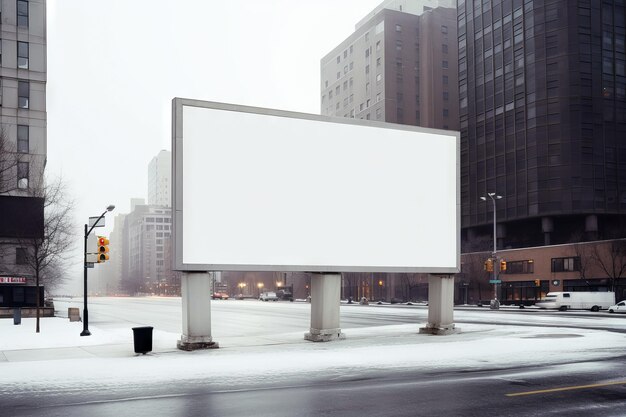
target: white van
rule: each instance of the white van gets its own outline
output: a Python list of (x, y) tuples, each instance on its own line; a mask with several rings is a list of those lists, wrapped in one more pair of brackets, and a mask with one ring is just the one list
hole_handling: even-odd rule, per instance
[(601, 309), (606, 309), (615, 304), (615, 292), (551, 292), (546, 295), (545, 299), (535, 304), (538, 307), (546, 309), (557, 309), (563, 311), (570, 309), (588, 309), (592, 311), (598, 311)]

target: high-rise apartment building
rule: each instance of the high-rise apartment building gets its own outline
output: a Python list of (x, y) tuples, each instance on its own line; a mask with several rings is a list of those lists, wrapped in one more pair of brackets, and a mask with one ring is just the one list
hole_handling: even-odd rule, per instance
[(171, 207), (171, 151), (161, 150), (158, 155), (153, 158), (149, 164), (148, 169), (148, 205), (154, 205), (164, 206)]
[(534, 0), (496, 0), (476, 1), (458, 0), (461, 149), (461, 204), (464, 250), (471, 250), (474, 243), (490, 238), (493, 219), (492, 201), (483, 202), (480, 197), (492, 192), (503, 197), (497, 201), (498, 243), (499, 247), (521, 247), (624, 236), (626, 215), (626, 107), (625, 2), (621, 0)]
[[(456, 10), (456, 0), (388, 0), (383, 2), (356, 25), (355, 32), (324, 57), (321, 61), (321, 115), (345, 117), (414, 125), (432, 128), (459, 130), (458, 65), (458, 48)], [(418, 287), (414, 277), (409, 277), (402, 274), (371, 274), (343, 273), (342, 293), (345, 298), (392, 299), (403, 297), (404, 289)], [(305, 291), (296, 287), (294, 291)]]
[(458, 114), (456, 10), (450, 1), (391, 0), (384, 2), (356, 26), (356, 31), (321, 60), (321, 115), (357, 118), (445, 129), (458, 130)]
[(34, 202), (33, 196), (42, 183), (47, 151), (46, 122), (46, 0), (0, 0), (0, 197), (0, 215), (5, 219), (14, 215), (20, 230), (8, 230), (15, 227), (15, 222), (0, 222), (0, 306), (35, 306), (35, 281), (25, 261), (28, 249), (21, 244), (18, 238), (35, 220), (28, 218), (29, 214), (44, 210), (29, 210), (41, 203), (31, 204), (27, 199)]
[(139, 292), (152, 292), (161, 283), (167, 281), (171, 273), (171, 258), (167, 259), (170, 255), (171, 225), (171, 209), (161, 206), (137, 205), (132, 212), (125, 216), (122, 240), (122, 273), (121, 288), (131, 294)]

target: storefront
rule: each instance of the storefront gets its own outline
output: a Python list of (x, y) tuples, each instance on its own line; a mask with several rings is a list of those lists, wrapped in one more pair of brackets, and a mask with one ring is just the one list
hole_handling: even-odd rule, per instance
[[(28, 285), (28, 278), (20, 276), (0, 276), (0, 307), (36, 307), (37, 303), (37, 288), (33, 285)], [(39, 305), (44, 306), (44, 287), (40, 286), (39, 296), (40, 300)]]

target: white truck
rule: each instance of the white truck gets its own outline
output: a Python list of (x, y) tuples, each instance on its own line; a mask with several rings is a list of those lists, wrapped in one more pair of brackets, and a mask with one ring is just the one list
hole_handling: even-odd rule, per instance
[(601, 309), (606, 309), (615, 304), (615, 292), (577, 292), (551, 292), (546, 295), (545, 299), (538, 302), (534, 305), (544, 309), (557, 309), (563, 311), (571, 309), (587, 309), (593, 311), (598, 311)]

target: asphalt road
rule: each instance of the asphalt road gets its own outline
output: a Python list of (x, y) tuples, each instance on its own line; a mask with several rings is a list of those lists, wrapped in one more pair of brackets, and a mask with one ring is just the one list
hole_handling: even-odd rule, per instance
[[(252, 416), (256, 417), (309, 416), (626, 416), (626, 357), (537, 367), (529, 356), (527, 365), (508, 368), (453, 371), (421, 372), (417, 370), (369, 371), (365, 363), (363, 370), (344, 375), (293, 375), (278, 381), (252, 381), (245, 384), (232, 385), (209, 376), (172, 384), (121, 384), (105, 388), (63, 388), (51, 384), (49, 389), (30, 393), (27, 386), (19, 395), (1, 395), (0, 416), (27, 416), (151, 416)], [(262, 335), (280, 328), (282, 332), (307, 331), (309, 324), (310, 306), (304, 303), (265, 303), (253, 300), (241, 301), (228, 300), (212, 302), (213, 335), (235, 336), (239, 334)], [(99, 328), (118, 327), (122, 321), (130, 326), (157, 324), (164, 331), (180, 332), (180, 299), (92, 298), (89, 303), (91, 323)], [(455, 311), (455, 322), (460, 323), (497, 323), (603, 329), (620, 332), (626, 331), (626, 316), (617, 316), (606, 313), (498, 310), (461, 308)], [(429, 311), (424, 306), (367, 306), (351, 305), (341, 307), (341, 321), (343, 329), (410, 323), (425, 323)], [(77, 299), (57, 304), (58, 309), (81, 305)], [(507, 355), (507, 352), (485, 352), (485, 355)], [(547, 334), (557, 343), (564, 343), (555, 335)]]
[[(285, 332), (307, 331), (310, 325), (310, 305), (302, 302), (263, 302), (255, 300), (213, 300), (211, 304), (212, 333), (214, 337), (243, 335), (260, 336), (278, 331)], [(533, 309), (509, 309), (491, 310), (486, 307), (455, 307), (454, 321), (460, 326), (464, 323), (499, 324), (526, 326), (565, 327), (615, 331), (626, 333), (626, 314), (610, 314), (605, 311), (594, 313), (586, 311), (569, 311), (565, 312)], [(172, 332), (180, 332), (182, 318), (180, 298), (103, 298), (91, 297), (89, 301), (89, 323), (99, 327), (118, 327), (121, 322), (127, 322), (129, 327), (146, 325), (157, 326), (161, 330)], [(363, 306), (356, 304), (349, 305), (343, 304), (340, 311), (342, 329), (412, 323), (423, 325), (428, 319), (428, 306), (386, 305), (375, 305)], [(55, 307), (59, 315), (67, 314), (67, 307), (78, 307), (82, 309), (82, 298), (55, 300)]]
[(51, 392), (20, 396), (3, 402), (2, 415), (18, 417), (27, 416), (67, 417), (80, 416), (151, 416), (253, 416), (257, 417), (328, 416), (465, 416), (624, 416), (626, 408), (626, 381), (625, 358), (611, 360), (557, 365), (538, 368), (530, 366), (519, 369), (500, 369), (474, 372), (408, 373), (346, 375), (338, 379), (329, 380), (295, 377), (291, 384), (275, 385), (266, 383), (233, 389), (209, 378), (170, 386), (119, 387), (105, 391), (85, 391)]

